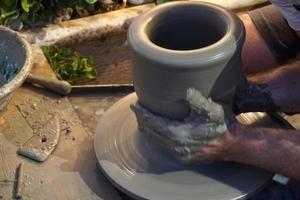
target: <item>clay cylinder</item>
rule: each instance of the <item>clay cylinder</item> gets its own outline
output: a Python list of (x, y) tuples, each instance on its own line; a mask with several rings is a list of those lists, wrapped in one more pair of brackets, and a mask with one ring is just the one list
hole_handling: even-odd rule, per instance
[(188, 115), (189, 109), (185, 101), (186, 94), (186, 90), (191, 87), (195, 88), (202, 92), (206, 97), (211, 97), (214, 101), (231, 104), (241, 73), (241, 50), (245, 37), (245, 32), (244, 27), (241, 21), (236, 15), (221, 7), (213, 4), (202, 2), (184, 1), (177, 1), (160, 5), (145, 13), (133, 21), (128, 32), (128, 41), (132, 51), (133, 71), (134, 86), (138, 97), (139, 102), (153, 112), (170, 118), (181, 119)]

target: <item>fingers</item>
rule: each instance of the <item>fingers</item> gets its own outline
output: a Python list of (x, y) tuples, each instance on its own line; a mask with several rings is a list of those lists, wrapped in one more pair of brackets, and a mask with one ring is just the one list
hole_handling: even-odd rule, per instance
[[(199, 144), (194, 146), (189, 145), (185, 145), (179, 144), (168, 138), (164, 138), (162, 137), (158, 134), (152, 131), (146, 132), (148, 131), (143, 131), (142, 133), (145, 137), (152, 147), (161, 151), (172, 157), (181, 163), (186, 164), (190, 164), (196, 161), (197, 161), (201, 160), (202, 152), (202, 148), (198, 146), (200, 145)], [(208, 142), (205, 142), (206, 146)]]
[[(169, 138), (168, 137), (164, 137), (164, 135), (157, 132), (154, 130), (148, 128), (150, 127), (141, 127), (140, 131), (143, 136), (150, 145), (151, 147), (169, 155), (178, 161), (182, 163), (185, 163), (190, 160), (191, 155), (192, 157), (192, 152), (190, 148), (181, 144), (180, 145), (175, 142)], [(197, 150), (199, 149), (198, 147)]]
[(210, 99), (208, 99), (201, 94), (201, 92), (193, 88), (189, 88), (187, 91), (186, 101), (187, 101), (189, 105), (192, 110), (199, 114), (205, 114), (208, 118), (209, 121), (219, 122), (223, 122), (224, 120), (224, 111), (222, 106), (221, 105), (214, 102)]
[[(139, 129), (151, 146), (168, 154), (180, 162), (185, 164), (194, 162), (202, 159), (203, 148), (207, 146), (210, 141), (223, 135), (227, 131), (227, 127), (224, 121), (214, 121), (203, 118), (202, 115), (196, 115), (188, 121), (183, 121), (173, 120), (156, 115), (150, 112), (137, 102), (137, 103), (131, 105), (131, 109), (135, 112), (138, 123)], [(207, 102), (204, 103), (212, 104), (208, 100), (203, 97)], [(191, 105), (195, 105), (191, 99)]]

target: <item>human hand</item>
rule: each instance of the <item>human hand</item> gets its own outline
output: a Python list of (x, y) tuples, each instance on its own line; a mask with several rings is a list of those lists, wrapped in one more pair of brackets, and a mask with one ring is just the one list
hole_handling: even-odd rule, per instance
[(195, 89), (189, 88), (187, 92), (186, 100), (191, 110), (190, 112), (190, 116), (181, 121), (167, 118), (153, 114), (138, 103), (131, 105), (131, 109), (135, 112), (138, 122), (139, 128), (151, 145), (169, 154), (177, 160), (183, 163), (191, 163), (199, 160), (203, 160), (205, 157), (203, 149), (211, 142), (223, 136), (228, 130), (228, 128), (235, 120), (233, 113), (227, 108), (214, 102), (210, 99), (205, 98), (200, 92)]

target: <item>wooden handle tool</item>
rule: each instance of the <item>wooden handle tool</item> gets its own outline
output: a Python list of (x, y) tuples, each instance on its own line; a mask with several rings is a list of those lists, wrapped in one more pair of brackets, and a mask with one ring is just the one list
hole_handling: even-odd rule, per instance
[(29, 74), (26, 80), (27, 83), (37, 84), (56, 93), (63, 95), (66, 95), (70, 93), (72, 88), (72, 87), (68, 82), (60, 80), (56, 80), (48, 79), (40, 77), (38, 77), (32, 74)]

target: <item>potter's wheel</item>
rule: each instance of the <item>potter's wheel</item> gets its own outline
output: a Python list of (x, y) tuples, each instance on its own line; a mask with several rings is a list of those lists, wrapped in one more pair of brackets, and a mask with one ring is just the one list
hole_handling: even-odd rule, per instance
[[(112, 106), (104, 115), (97, 127), (94, 143), (96, 154), (101, 168), (107, 178), (118, 188), (130, 196), (139, 199), (164, 200), (224, 200), (239, 199), (251, 195), (256, 191), (263, 187), (266, 182), (272, 177), (272, 173), (268, 172), (264, 170), (234, 163), (218, 162), (220, 163), (199, 163), (192, 166), (185, 166), (177, 163), (168, 157), (151, 148), (143, 138), (139, 137), (140, 135), (137, 129), (137, 123), (134, 113), (130, 110), (129, 105), (137, 100), (135, 93), (125, 97)], [(241, 121), (247, 124), (254, 122), (262, 123), (268, 125), (274, 123), (262, 113), (243, 114)]]

